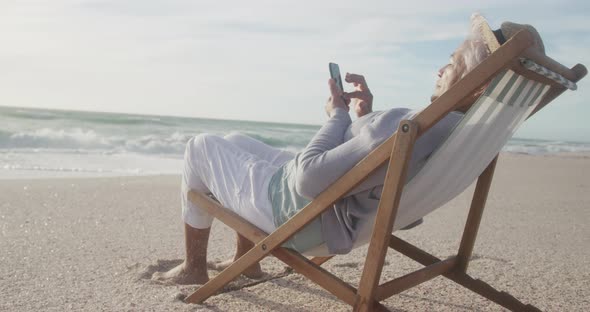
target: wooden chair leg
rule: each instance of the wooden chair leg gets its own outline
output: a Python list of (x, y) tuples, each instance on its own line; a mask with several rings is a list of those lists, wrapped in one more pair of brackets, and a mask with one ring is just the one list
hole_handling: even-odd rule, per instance
[(402, 121), (398, 128), (398, 134), (391, 153), (389, 164), (383, 188), (368, 252), (357, 294), (354, 311), (372, 311), (374, 304), (375, 290), (378, 285), (389, 243), (389, 239), (391, 234), (403, 188), (405, 183), (406, 173), (417, 131), (417, 125), (411, 121)]
[(473, 249), (486, 202), (489, 191), (492, 181), (495, 168), (499, 155), (497, 155), (490, 163), (478, 178), (471, 205), (459, 249), (458, 254), (457, 270), (461, 272), (466, 272)]

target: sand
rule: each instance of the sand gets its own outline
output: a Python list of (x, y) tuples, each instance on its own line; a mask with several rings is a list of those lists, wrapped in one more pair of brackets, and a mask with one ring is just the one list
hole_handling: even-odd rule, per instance
[[(178, 286), (157, 284), (148, 279), (152, 272), (174, 266), (183, 256), (183, 237), (179, 203), (179, 177), (174, 176), (32, 179), (0, 180), (0, 311), (62, 311), (66, 310), (123, 311), (350, 311), (349, 307), (295, 273), (285, 273), (284, 265), (271, 257), (261, 263), (268, 274), (263, 282), (240, 278), (223, 293), (211, 298), (203, 305), (187, 305), (180, 300), (199, 286)], [(508, 291), (526, 303), (533, 303), (544, 311), (590, 311), (590, 228), (586, 224), (590, 219), (590, 158), (583, 156), (547, 156), (503, 155), (498, 166), (469, 271), (499, 289)], [(469, 292), (443, 277), (439, 277), (383, 302), (393, 311), (503, 311), (501, 307)], [(398, 235), (440, 257), (450, 256), (456, 251), (473, 186), (453, 201), (426, 217), (423, 225)], [(324, 266), (353, 284), (359, 281), (365, 247), (333, 259)], [(224, 259), (232, 256), (234, 233), (220, 223), (215, 222), (210, 243), (209, 260)], [(383, 278), (395, 277), (420, 266), (390, 251)]]

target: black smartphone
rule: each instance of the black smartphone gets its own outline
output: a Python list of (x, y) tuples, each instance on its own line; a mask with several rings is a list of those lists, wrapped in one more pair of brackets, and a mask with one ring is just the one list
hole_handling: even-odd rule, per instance
[(339, 65), (335, 63), (329, 63), (329, 69), (331, 78), (334, 79), (337, 85), (340, 89), (341, 91), (345, 91), (343, 89), (343, 85), (340, 72)]

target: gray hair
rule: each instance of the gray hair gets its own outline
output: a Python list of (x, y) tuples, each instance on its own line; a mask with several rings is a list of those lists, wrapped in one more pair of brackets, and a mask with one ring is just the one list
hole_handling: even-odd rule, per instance
[(463, 71), (459, 77), (459, 79), (463, 78), (465, 75), (471, 71), (486, 58), (491, 54), (483, 41), (471, 38), (466, 40), (462, 46), (461, 53), (463, 57), (464, 66)]
[(443, 78), (438, 81), (439, 86), (441, 89), (441, 94), (449, 90), (452, 86), (466, 75), (491, 54), (483, 41), (472, 36), (469, 36), (455, 51), (453, 55), (455, 62), (452, 68)]
[[(458, 78), (459, 79), (463, 78), (464, 76), (472, 70), (486, 58), (491, 54), (491, 53), (481, 33), (475, 24), (472, 23), (471, 31), (467, 38), (460, 47), (457, 52), (461, 52), (463, 59), (464, 67)], [(472, 20), (480, 14), (476, 13), (472, 15)]]
[[(447, 74), (446, 79), (442, 79), (438, 81), (439, 93), (433, 95), (430, 100), (433, 100), (449, 89), (457, 82), (464, 77), (491, 54), (489, 48), (478, 29), (473, 25), (470, 33), (466, 40), (455, 50), (454, 55), (455, 64)], [(464, 107), (457, 107), (456, 109), (464, 112), (483, 92), (486, 86), (482, 86), (479, 90), (476, 90), (472, 96), (472, 101)]]

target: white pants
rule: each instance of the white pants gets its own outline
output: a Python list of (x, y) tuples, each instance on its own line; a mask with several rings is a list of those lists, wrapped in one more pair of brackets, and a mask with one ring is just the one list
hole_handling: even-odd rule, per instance
[(292, 153), (271, 147), (261, 142), (246, 136), (238, 134), (231, 134), (223, 138), (218, 136), (207, 134), (201, 134), (189, 140), (186, 147), (181, 191), (182, 213), (184, 222), (194, 228), (200, 229), (209, 228), (214, 218), (188, 200), (187, 192), (191, 189), (204, 193), (212, 193), (223, 206), (230, 209), (267, 233), (271, 232), (276, 228), (273, 221), (272, 207), (268, 195), (268, 186), (271, 178), (281, 165), (294, 157)]

